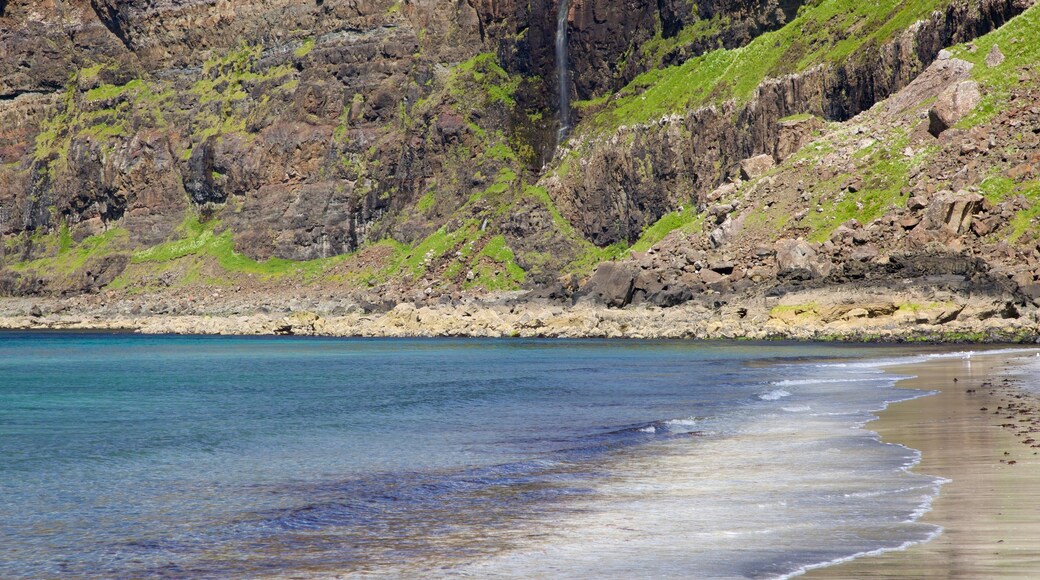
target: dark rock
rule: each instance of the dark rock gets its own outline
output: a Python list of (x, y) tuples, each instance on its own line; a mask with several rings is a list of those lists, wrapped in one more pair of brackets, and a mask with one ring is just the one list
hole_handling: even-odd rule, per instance
[(719, 260), (721, 261), (712, 262), (709, 266), (709, 270), (710, 270), (723, 275), (729, 275), (733, 273), (735, 266), (733, 262), (729, 260)]
[(639, 274), (638, 268), (631, 264), (620, 262), (606, 262), (599, 265), (593, 275), (578, 293), (579, 298), (587, 296), (596, 301), (612, 307), (622, 307), (630, 303), (634, 292), (636, 278)]

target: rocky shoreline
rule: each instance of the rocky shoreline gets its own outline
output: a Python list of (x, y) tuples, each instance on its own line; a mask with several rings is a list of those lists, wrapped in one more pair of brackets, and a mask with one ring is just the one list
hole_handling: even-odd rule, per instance
[(645, 304), (614, 309), (584, 298), (572, 303), (526, 298), (516, 293), (437, 304), (407, 303), (377, 305), (336, 299), (253, 302), (217, 299), (155, 304), (142, 299), (84, 300), (9, 298), (0, 300), (0, 330), (114, 330), (153, 334), (278, 335), (364, 337), (519, 337), (671, 339), (834, 340), (892, 342), (917, 341), (942, 342), (1036, 342), (1040, 336), (1037, 308), (1017, 306), (1011, 314), (1006, 303), (992, 298), (898, 292), (882, 288), (874, 290), (828, 288), (802, 291), (780, 297), (754, 296), (713, 304), (690, 302), (668, 308)]

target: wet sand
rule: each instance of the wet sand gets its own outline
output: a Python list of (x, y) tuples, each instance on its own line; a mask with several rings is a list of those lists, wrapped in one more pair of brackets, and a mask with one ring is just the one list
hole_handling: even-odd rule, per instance
[(1023, 393), (1004, 377), (1004, 371), (1023, 363), (1020, 355), (976, 355), (969, 359), (940, 359), (917, 365), (890, 368), (891, 372), (918, 377), (899, 383), (900, 387), (942, 391), (936, 395), (893, 405), (867, 426), (878, 432), (884, 441), (903, 444), (922, 451), (922, 461), (915, 471), (950, 479), (921, 521), (941, 525), (945, 531), (931, 542), (915, 545), (906, 550), (863, 557), (850, 562), (809, 572), (805, 578), (1040, 578), (1040, 399)]

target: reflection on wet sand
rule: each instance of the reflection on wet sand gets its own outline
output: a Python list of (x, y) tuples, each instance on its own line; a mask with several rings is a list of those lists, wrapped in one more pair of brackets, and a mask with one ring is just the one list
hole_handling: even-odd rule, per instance
[[(898, 384), (902, 387), (941, 390), (939, 395), (891, 406), (878, 421), (870, 424), (886, 441), (902, 443), (923, 452), (923, 459), (916, 471), (951, 479), (922, 520), (943, 526), (943, 534), (931, 542), (904, 551), (863, 558), (844, 565), (813, 571), (808, 578), (1040, 578), (1040, 454), (1029, 440), (1037, 438), (1036, 412), (1039, 401), (1004, 379), (1003, 375), (1036, 357), (1030, 356), (975, 356), (969, 359), (944, 359), (891, 370), (918, 377)], [(1036, 380), (1025, 374), (1023, 380)]]

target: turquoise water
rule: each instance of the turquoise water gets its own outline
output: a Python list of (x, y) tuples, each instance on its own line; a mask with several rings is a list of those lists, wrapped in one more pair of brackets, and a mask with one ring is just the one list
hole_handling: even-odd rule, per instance
[(323, 577), (334, 574), (405, 576), (472, 575), (543, 576), (771, 577), (866, 551), (895, 548), (932, 537), (938, 530), (915, 521), (943, 482), (906, 471), (917, 459), (916, 451), (881, 442), (861, 425), (888, 402), (926, 394), (893, 388), (896, 379), (873, 360), (921, 354), (919, 350), (848, 346), (669, 342), (495, 340), (361, 340), (0, 333), (0, 576), (4, 578), (196, 577), (204, 578)]

